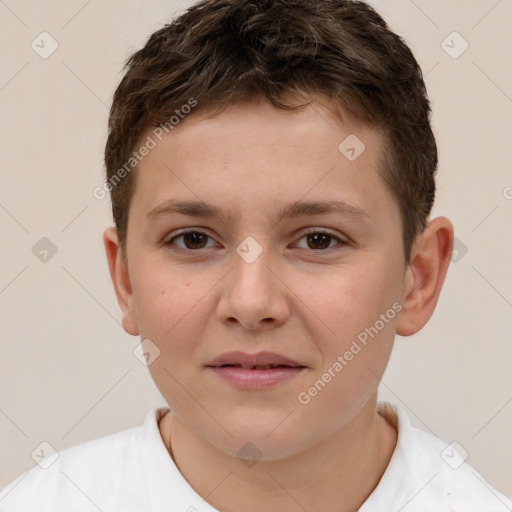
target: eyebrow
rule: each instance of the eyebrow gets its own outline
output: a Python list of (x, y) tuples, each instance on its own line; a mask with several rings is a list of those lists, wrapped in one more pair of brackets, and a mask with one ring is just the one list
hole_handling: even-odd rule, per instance
[[(295, 218), (307, 216), (336, 213), (355, 221), (371, 221), (370, 215), (362, 208), (346, 202), (338, 200), (331, 200), (329, 201), (311, 201), (303, 202), (297, 201), (288, 205), (277, 213), (276, 222), (277, 223), (286, 218)], [(146, 217), (149, 222), (157, 217), (168, 216), (174, 214), (180, 214), (193, 217), (216, 218), (227, 224), (231, 224), (237, 215), (229, 214), (214, 206), (202, 201), (190, 201), (168, 200), (148, 212)]]

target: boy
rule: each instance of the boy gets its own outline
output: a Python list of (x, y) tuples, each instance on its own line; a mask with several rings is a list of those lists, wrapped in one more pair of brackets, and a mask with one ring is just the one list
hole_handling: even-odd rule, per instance
[(145, 47), (131, 57), (111, 109), (105, 159), (115, 225), (103, 233), (108, 263), (126, 331), (138, 337), (152, 377), (170, 407), (151, 411), (142, 426), (67, 449), (46, 470), (36, 467), (17, 479), (0, 494), (0, 511), (70, 511), (356, 511), (511, 511), (512, 503), (465, 463), (448, 465), (441, 457), (447, 443), (412, 427), (405, 412), (387, 403), (377, 403), (378, 385), (390, 356), (395, 334), (412, 335), (423, 327), (434, 311), (448, 267), (453, 245), (453, 227), (444, 216), (429, 220), (435, 192), (436, 146), (429, 122), (429, 105), (419, 66), (405, 44), (366, 3), (346, 0), (295, 1), (204, 0), (151, 36)]

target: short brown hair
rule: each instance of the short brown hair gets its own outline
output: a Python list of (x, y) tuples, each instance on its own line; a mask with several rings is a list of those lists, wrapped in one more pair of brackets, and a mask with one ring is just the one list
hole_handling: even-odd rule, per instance
[[(292, 111), (304, 108), (319, 94), (331, 99), (358, 119), (380, 128), (386, 140), (381, 175), (397, 199), (401, 213), (405, 261), (409, 261), (411, 248), (416, 236), (424, 229), (434, 201), (437, 164), (437, 148), (430, 124), (430, 106), (420, 67), (404, 40), (389, 29), (384, 20), (366, 2), (351, 0), (202, 0), (150, 36), (145, 46), (129, 57), (125, 65), (126, 72), (115, 93), (109, 119), (109, 133), (105, 151), (106, 175), (112, 202), (113, 216), (122, 250), (125, 256), (129, 207), (134, 188), (135, 173), (126, 171), (126, 165), (147, 129), (168, 123), (174, 113), (193, 99), (196, 105), (191, 115), (202, 110), (220, 112), (230, 104), (262, 97), (278, 108)], [(302, 104), (282, 102), (289, 94), (310, 99)], [(118, 174), (124, 165), (123, 180), (112, 181)]]

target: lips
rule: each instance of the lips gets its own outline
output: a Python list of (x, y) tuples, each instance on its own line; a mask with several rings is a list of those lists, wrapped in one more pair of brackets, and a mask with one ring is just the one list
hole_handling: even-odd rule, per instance
[(293, 366), (283, 364), (265, 365), (254, 365), (232, 364), (224, 364), (226, 365), (221, 365), (221, 367), (230, 367), (247, 369), (256, 370), (265, 370), (277, 368), (282, 367), (291, 367)]
[(276, 353), (268, 352), (262, 352), (255, 354), (249, 354), (235, 351), (223, 354), (214, 359), (207, 364), (208, 367), (236, 367), (245, 369), (262, 370), (283, 367), (297, 368), (305, 366), (297, 362)]
[(249, 354), (241, 352), (228, 352), (210, 361), (206, 366), (211, 371), (224, 382), (232, 386), (241, 390), (261, 390), (272, 387), (290, 380), (303, 372), (307, 367), (295, 361), (275, 353), (269, 352), (261, 352), (257, 354)]

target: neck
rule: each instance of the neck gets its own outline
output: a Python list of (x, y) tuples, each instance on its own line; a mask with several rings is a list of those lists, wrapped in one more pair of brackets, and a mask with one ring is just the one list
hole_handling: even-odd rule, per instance
[(199, 495), (219, 511), (228, 512), (243, 510), (247, 512), (257, 512), (261, 511), (318, 512), (326, 510), (336, 510), (340, 512), (356, 512), (376, 487), (388, 464), (396, 445), (397, 434), (394, 428), (376, 412), (376, 394), (365, 405), (346, 425), (309, 449), (284, 459), (274, 460), (261, 460), (251, 467), (244, 466), (238, 458), (215, 447), (198, 435), (170, 413), (163, 418), (160, 427), (163, 440), (184, 477)]

